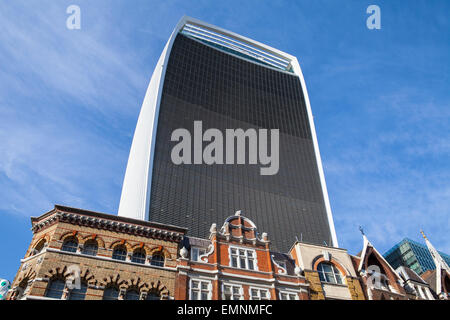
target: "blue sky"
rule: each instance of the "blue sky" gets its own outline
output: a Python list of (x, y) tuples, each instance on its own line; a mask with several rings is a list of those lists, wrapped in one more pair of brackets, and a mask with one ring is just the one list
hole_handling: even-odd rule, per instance
[[(12, 280), (31, 239), (30, 216), (38, 216), (59, 204), (109, 213), (117, 212), (123, 178), (132, 137), (140, 108), (152, 71), (169, 35), (179, 19), (186, 14), (251, 38), (297, 56), (302, 67), (312, 106), (330, 199), (340, 246), (355, 254), (362, 248), (362, 239), (357, 227), (362, 224), (370, 240), (382, 253), (405, 237), (422, 242), (419, 231), (422, 227), (438, 250), (450, 253), (449, 227), (450, 195), (450, 44), (450, 1), (385, 1), (377, 0), (317, 1), (162, 1), (134, 0), (86, 1), (2, 0), (0, 4), (0, 225), (0, 276)], [(66, 8), (73, 3), (81, 7), (81, 30), (68, 30)], [(366, 9), (371, 3), (381, 7), (381, 30), (368, 30)]]

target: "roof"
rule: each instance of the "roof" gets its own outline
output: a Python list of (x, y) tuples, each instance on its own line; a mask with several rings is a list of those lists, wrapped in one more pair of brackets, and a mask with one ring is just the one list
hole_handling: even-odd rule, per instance
[(397, 278), (401, 280), (400, 276), (386, 260), (371, 243), (366, 236), (363, 233), (363, 237), (364, 243), (362, 252), (360, 256), (359, 266), (356, 270), (359, 272), (362, 270), (364, 263), (368, 250), (368, 248), (372, 248), (374, 253), (384, 262)]
[(429, 284), (431, 289), (435, 292), (437, 292), (436, 283), (436, 270), (428, 270), (426, 273), (422, 274), (422, 278), (426, 281), (425, 282)]
[(423, 284), (427, 284), (426, 283), (416, 272), (409, 268), (405, 266), (399, 266), (395, 271), (406, 281), (412, 281)]
[(182, 244), (186, 249), (190, 249), (191, 245), (192, 246), (203, 248), (207, 248), (211, 243), (211, 241), (207, 239), (205, 239), (194, 237), (185, 236)]
[(286, 271), (288, 275), (292, 275), (295, 274), (295, 262), (288, 254), (277, 252), (270, 251), (271, 258), (277, 262), (284, 262), (286, 266)]

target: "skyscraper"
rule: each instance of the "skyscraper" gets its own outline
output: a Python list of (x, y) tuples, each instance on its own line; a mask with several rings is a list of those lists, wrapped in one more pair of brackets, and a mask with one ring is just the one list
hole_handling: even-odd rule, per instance
[[(437, 269), (431, 254), (426, 245), (404, 237), (404, 239), (387, 251), (384, 255), (386, 259), (394, 268), (398, 268), (400, 266), (406, 266), (413, 270), (421, 276), (425, 271)], [(445, 260), (447, 264), (450, 264), (450, 256), (439, 251), (440, 256)]]
[[(176, 27), (166, 45), (154, 71), (141, 109), (132, 144), (124, 181), (118, 215), (134, 218), (184, 226), (188, 228), (190, 236), (205, 236), (204, 231), (211, 223), (220, 221), (240, 210), (263, 230), (268, 232), (275, 249), (287, 251), (297, 237), (305, 242), (338, 246), (309, 101), (301, 69), (295, 57), (255, 41), (189, 17), (183, 17)], [(176, 129), (183, 128), (194, 134), (194, 121), (201, 121), (203, 129), (214, 128), (225, 133), (227, 129), (241, 129), (246, 130), (279, 129), (279, 170), (273, 175), (261, 175), (261, 165), (248, 163), (242, 164), (175, 164), (171, 157), (172, 148), (178, 143), (173, 141), (172, 134)], [(271, 141), (267, 147), (273, 152), (277, 151)], [(199, 147), (205, 147), (209, 142), (202, 141)], [(245, 154), (249, 159), (253, 154)]]

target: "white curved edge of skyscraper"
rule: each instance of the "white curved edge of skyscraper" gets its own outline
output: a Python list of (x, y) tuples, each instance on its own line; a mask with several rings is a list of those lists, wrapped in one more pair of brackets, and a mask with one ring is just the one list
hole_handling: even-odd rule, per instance
[(168, 62), (173, 43), (177, 35), (186, 24), (191, 24), (236, 40), (269, 53), (274, 56), (290, 61), (293, 71), (300, 79), (306, 104), (314, 148), (321, 184), (333, 246), (338, 247), (337, 239), (320, 155), (313, 118), (305, 81), (299, 64), (296, 57), (285, 53), (258, 42), (193, 18), (184, 15), (180, 20), (171, 35), (158, 61), (150, 81), (141, 109), (132, 142), (124, 179), (118, 213), (119, 216), (127, 217), (142, 220), (149, 220), (150, 199), (154, 151), (163, 83)]

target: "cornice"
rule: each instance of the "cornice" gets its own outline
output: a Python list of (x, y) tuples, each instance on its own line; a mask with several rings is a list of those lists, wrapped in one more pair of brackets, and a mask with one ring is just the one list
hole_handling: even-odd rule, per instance
[(142, 221), (142, 225), (135, 224), (126, 222), (122, 217), (111, 216), (119, 219), (113, 219), (97, 216), (87, 216), (82, 214), (66, 212), (55, 210), (52, 215), (48, 213), (38, 219), (39, 218), (34, 218), (32, 229), (33, 233), (35, 233), (52, 225), (58, 222), (68, 223), (81, 226), (94, 228), (133, 235), (156, 239), (160, 239), (168, 241), (180, 242), (183, 238), (185, 232), (181, 232), (177, 230), (186, 230), (176, 227), (176, 230), (171, 230), (170, 226), (167, 226), (167, 229), (159, 229), (154, 223)]

